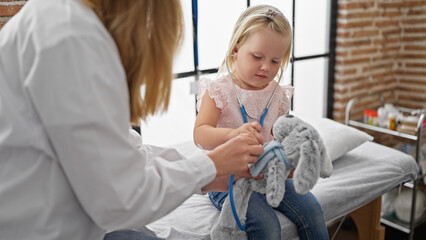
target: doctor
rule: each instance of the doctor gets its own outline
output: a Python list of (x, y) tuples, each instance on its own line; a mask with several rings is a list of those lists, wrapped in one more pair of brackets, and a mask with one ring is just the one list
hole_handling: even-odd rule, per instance
[[(241, 135), (220, 146), (206, 155), (202, 154), (182, 161), (180, 155), (169, 149), (155, 148), (142, 145), (140, 151), (132, 145), (129, 136), (129, 126), (160, 110), (166, 109), (169, 99), (172, 76), (172, 60), (182, 38), (182, 14), (179, 0), (31, 0), (0, 30), (0, 239), (103, 239), (107, 230), (138, 228), (165, 215), (194, 193), (227, 190), (227, 176), (232, 173), (242, 177), (250, 177), (247, 165), (256, 161), (263, 150), (257, 138), (249, 135)], [(141, 85), (145, 85), (146, 92), (140, 92)]]

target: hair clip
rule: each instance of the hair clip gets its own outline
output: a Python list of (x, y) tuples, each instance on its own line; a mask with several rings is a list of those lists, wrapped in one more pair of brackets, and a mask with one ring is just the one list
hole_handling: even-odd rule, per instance
[(271, 9), (269, 9), (266, 13), (267, 16), (273, 17), (278, 14), (277, 13), (277, 12)]

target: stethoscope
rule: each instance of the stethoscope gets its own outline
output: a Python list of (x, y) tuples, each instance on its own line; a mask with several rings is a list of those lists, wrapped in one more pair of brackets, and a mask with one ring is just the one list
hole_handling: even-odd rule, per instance
[[(241, 112), (243, 117), (244, 123), (248, 123), (247, 116), (253, 119), (259, 119), (259, 117), (251, 117), (246, 111), (244, 105), (243, 105), (239, 96), (228, 65), (228, 61), (227, 60), (229, 56), (234, 56), (235, 58), (235, 54), (233, 55), (227, 55), (225, 58), (225, 63), (228, 73), (230, 79), (238, 102), (240, 107)], [(233, 188), (234, 174), (230, 174), (229, 187), (229, 198), (232, 212), (235, 220), (238, 226), (242, 231), (246, 231), (246, 225), (242, 225), (240, 221), (239, 220), (238, 215), (236, 211), (233, 196)], [(281, 65), (280, 67), (281, 71), (280, 72), (279, 78), (277, 84), (274, 89), (269, 99), (261, 116), (260, 115), (260, 120), (259, 122), (261, 126), (262, 126), (270, 105), (281, 80), (283, 72), (283, 69)]]

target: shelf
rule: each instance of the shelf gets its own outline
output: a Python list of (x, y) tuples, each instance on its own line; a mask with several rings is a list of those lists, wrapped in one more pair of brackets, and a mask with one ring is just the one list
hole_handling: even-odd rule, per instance
[[(367, 96), (362, 97), (357, 97), (350, 99), (346, 107), (345, 116), (345, 123), (346, 125), (358, 127), (364, 129), (399, 137), (402, 138), (412, 140), (416, 142), (416, 154), (415, 159), (418, 164), (419, 160), (419, 150), (425, 129), (423, 126), (425, 118), (426, 113), (426, 109), (419, 109), (415, 110), (407, 108), (401, 107), (396, 107), (400, 112), (407, 113), (413, 116), (418, 116), (418, 118), (416, 130), (417, 130), (415, 134), (409, 134), (396, 131), (381, 127), (370, 125), (360, 121), (351, 120), (351, 112), (352, 108), (356, 101), (357, 101)], [(421, 224), (426, 221), (426, 213), (421, 217), (415, 221), (409, 222), (405, 222), (398, 219), (394, 213), (393, 215), (381, 218), (381, 223), (396, 229), (409, 235), (409, 239), (412, 240), (414, 236), (414, 229)], [(422, 174), (424, 175), (419, 176), (413, 181), (411, 181), (404, 183), (404, 186), (411, 188), (416, 189), (420, 179), (424, 178), (426, 174)], [(384, 105), (384, 96), (380, 93), (376, 95), (380, 96), (380, 106)], [(416, 198), (413, 198), (411, 205), (411, 212), (416, 205)], [(413, 195), (414, 197), (414, 190)]]
[(394, 228), (405, 233), (409, 234), (410, 232), (410, 224), (402, 221), (400, 220), (395, 216), (389, 216), (385, 217), (382, 217), (381, 219), (381, 223), (387, 226), (393, 227)]
[(367, 124), (352, 120), (349, 120), (349, 125), (360, 127), (365, 129), (372, 130), (378, 132), (384, 133), (395, 136), (401, 137), (412, 140), (417, 141), (418, 137), (415, 135), (408, 134), (399, 132), (381, 127), (371, 125)]
[[(394, 215), (383, 217), (381, 219), (381, 223), (387, 226), (393, 227), (394, 228), (405, 233), (409, 234), (410, 232), (410, 224), (399, 219), (393, 214)], [(426, 214), (423, 214), (423, 216), (416, 220), (414, 226), (414, 228), (426, 221)]]

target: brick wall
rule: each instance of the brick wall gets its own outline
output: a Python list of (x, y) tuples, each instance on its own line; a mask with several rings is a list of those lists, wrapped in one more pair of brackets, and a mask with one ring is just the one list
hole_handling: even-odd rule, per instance
[(0, 30), (8, 20), (20, 10), (24, 4), (25, 4), (26, 0), (0, 0)]
[[(350, 98), (359, 96), (372, 95), (383, 92), (386, 102), (392, 102), (399, 106), (414, 108), (426, 108), (426, 0), (338, 0), (338, 12), (336, 54), (333, 119), (343, 122), (345, 117), (345, 107)], [(373, 107), (378, 98), (370, 97), (356, 105), (353, 112), (355, 117), (360, 118), (365, 107)]]

